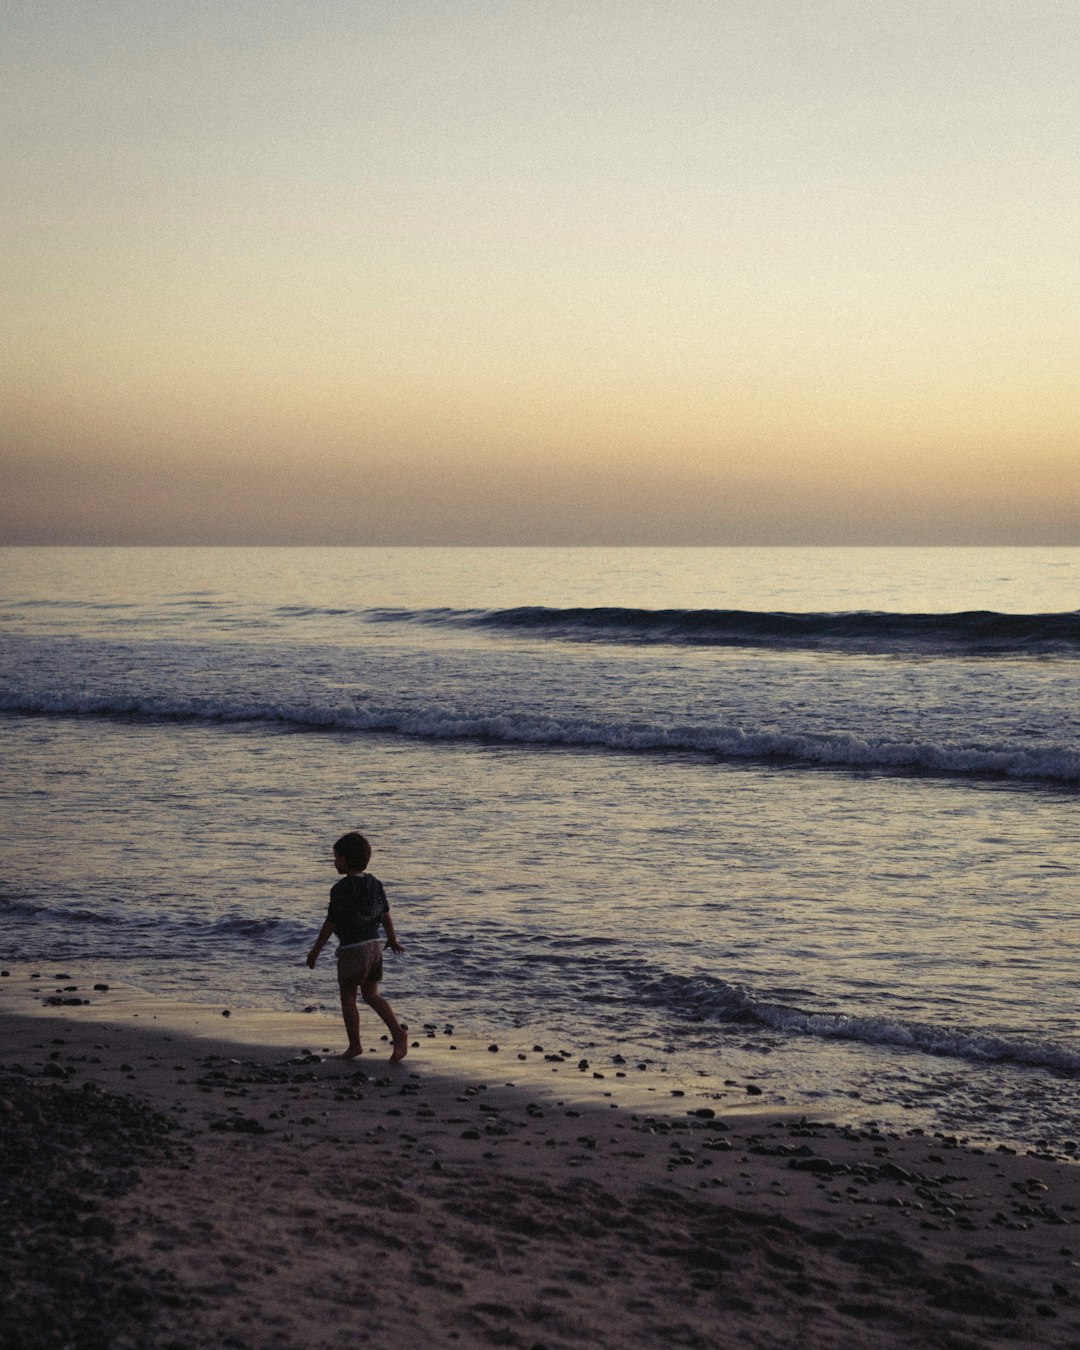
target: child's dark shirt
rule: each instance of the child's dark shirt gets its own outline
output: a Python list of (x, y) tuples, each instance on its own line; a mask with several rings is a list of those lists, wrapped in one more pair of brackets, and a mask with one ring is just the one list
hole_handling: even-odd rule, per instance
[(383, 916), (390, 911), (382, 884), (367, 872), (345, 876), (331, 888), (328, 917), (333, 924), (340, 948), (354, 945), (378, 938)]

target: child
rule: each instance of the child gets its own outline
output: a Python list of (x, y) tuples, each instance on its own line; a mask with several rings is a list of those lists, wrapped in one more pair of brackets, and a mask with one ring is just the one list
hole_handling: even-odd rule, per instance
[(371, 845), (361, 833), (351, 831), (340, 838), (333, 847), (335, 868), (343, 878), (332, 887), (328, 915), (305, 961), (313, 969), (323, 948), (334, 933), (338, 937), (337, 966), (342, 1012), (349, 1043), (341, 1058), (350, 1059), (361, 1055), (357, 988), (365, 1002), (381, 1017), (391, 1033), (393, 1045), (391, 1063), (405, 1059), (409, 1042), (388, 1001), (377, 992), (383, 973), (382, 946), (378, 935), (380, 926), (386, 930), (386, 946), (399, 955), (404, 949), (398, 941), (382, 884), (365, 871), (371, 855)]

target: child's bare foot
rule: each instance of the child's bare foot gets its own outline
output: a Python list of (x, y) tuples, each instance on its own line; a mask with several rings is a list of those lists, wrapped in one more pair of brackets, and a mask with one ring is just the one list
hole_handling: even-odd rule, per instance
[(393, 1037), (393, 1050), (390, 1058), (390, 1062), (397, 1062), (405, 1058), (408, 1051), (408, 1040), (407, 1033), (402, 1031)]
[(347, 1060), (355, 1058), (362, 1054), (362, 1046), (358, 1044), (350, 1047), (338, 1057)]

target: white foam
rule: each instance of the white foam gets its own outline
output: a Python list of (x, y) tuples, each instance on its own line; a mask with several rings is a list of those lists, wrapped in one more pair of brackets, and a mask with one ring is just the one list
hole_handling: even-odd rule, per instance
[(993, 776), (1080, 784), (1080, 752), (1061, 746), (965, 745), (956, 742), (880, 740), (845, 732), (821, 733), (692, 724), (609, 723), (551, 716), (509, 714), (469, 716), (447, 709), (420, 710), (341, 701), (271, 702), (255, 698), (232, 700), (198, 697), (111, 695), (91, 693), (33, 693), (11, 690), (0, 692), (0, 710), (34, 715), (138, 717), (232, 723), (251, 721), (274, 722), (300, 728), (392, 733), (430, 740), (487, 740), (509, 744), (609, 749), (624, 752), (698, 752), (742, 760), (781, 760), (793, 764), (969, 776)]

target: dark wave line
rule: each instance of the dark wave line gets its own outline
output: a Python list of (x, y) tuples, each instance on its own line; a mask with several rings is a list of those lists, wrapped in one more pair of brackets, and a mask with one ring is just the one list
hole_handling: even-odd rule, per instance
[(877, 1045), (888, 1045), (932, 1055), (986, 1063), (997, 1062), (1045, 1068), (1067, 1073), (1080, 1073), (1080, 1052), (1071, 1047), (1035, 1038), (969, 1027), (944, 1027), (884, 1014), (814, 1011), (761, 998), (750, 989), (708, 976), (677, 976), (666, 974), (658, 976), (646, 990), (646, 996), (697, 1021), (742, 1022), (755, 1023), (786, 1034), (833, 1040), (848, 1040)]
[(766, 612), (714, 609), (644, 609), (613, 607), (560, 608), (525, 606), (498, 610), (380, 609), (363, 612), (368, 621), (466, 627), (571, 640), (732, 647), (808, 648), (886, 652), (908, 651), (950, 654), (1080, 654), (1080, 611), (1042, 614), (1009, 614), (990, 611), (967, 611), (949, 614), (866, 612)]

